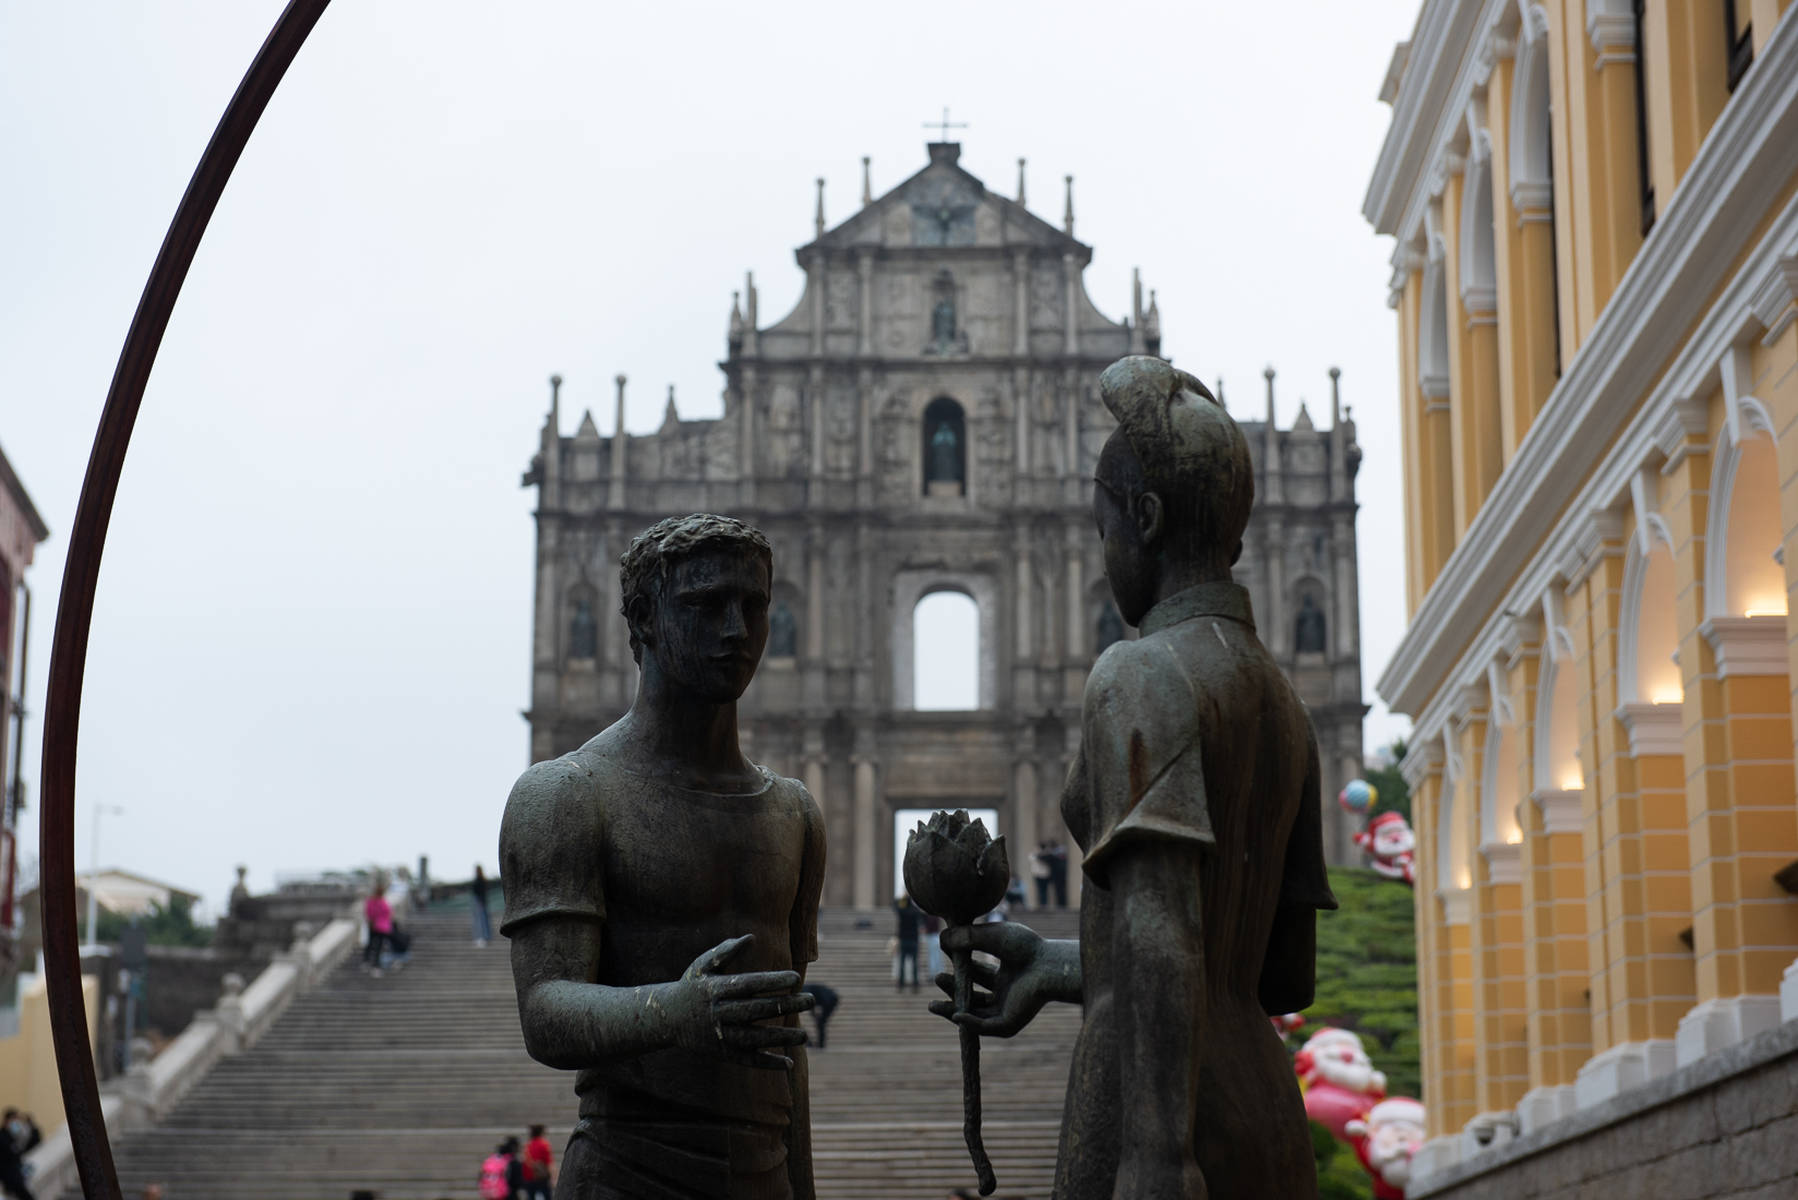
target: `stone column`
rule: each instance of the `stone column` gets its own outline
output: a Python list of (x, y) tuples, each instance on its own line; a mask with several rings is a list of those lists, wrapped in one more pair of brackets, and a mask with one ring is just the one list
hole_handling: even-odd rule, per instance
[(1027, 358), (1029, 351), (1029, 282), (1030, 264), (1028, 247), (1017, 247), (1012, 252), (1012, 270), (1014, 286), (1014, 300), (1012, 353), (1019, 358)]
[(815, 503), (823, 498), (823, 489), (819, 485), (825, 476), (825, 424), (827, 401), (824, 368), (822, 362), (813, 362), (808, 374), (807, 395), (807, 418), (810, 423), (810, 478), (813, 485), (808, 491), (808, 499)]
[(1028, 868), (1028, 857), (1042, 839), (1038, 824), (1039, 799), (1034, 730), (1026, 724), (1017, 734), (1012, 777), (1012, 793), (1014, 822), (1013, 835), (1010, 840), (1013, 871), (1025, 881), (1027, 907), (1036, 907), (1035, 885)]
[(1335, 608), (1333, 639), (1334, 657), (1338, 660), (1359, 660), (1358, 613), (1358, 577), (1353, 515), (1341, 514), (1334, 520), (1332, 534)]
[[(1034, 400), (1032, 393), (1033, 383), (1030, 372), (1025, 366), (1014, 366), (1012, 385), (1016, 450), (1016, 465), (1015, 474), (1020, 489), (1031, 470), (1031, 413)], [(1014, 494), (1020, 502), (1024, 497)]]
[(620, 374), (615, 377), (616, 393), (614, 430), (611, 443), (610, 476), (608, 483), (608, 507), (615, 510), (624, 507), (625, 499), (627, 433), (625, 427), (625, 390), (627, 376)]
[(1285, 529), (1282, 521), (1278, 517), (1268, 519), (1264, 527), (1265, 578), (1267, 582), (1267, 612), (1260, 617), (1262, 635), (1269, 650), (1278, 659), (1285, 659), (1290, 651), (1290, 634), (1284, 573), (1285, 555)]
[(871, 368), (863, 367), (858, 373), (857, 389), (858, 419), (858, 475), (866, 482), (872, 476), (874, 468), (873, 431), (875, 408), (875, 377)]
[(874, 354), (872, 303), (873, 256), (871, 251), (864, 251), (857, 256), (857, 268), (859, 285), (858, 334), (858, 353), (866, 357)]
[(874, 729), (869, 725), (856, 729), (854, 754), (853, 821), (854, 905), (864, 909), (877, 907), (876, 887), (877, 808), (876, 742)]
[(1079, 353), (1078, 325), (1079, 269), (1073, 252), (1065, 252), (1063, 256), (1064, 306), (1064, 353), (1071, 358)]

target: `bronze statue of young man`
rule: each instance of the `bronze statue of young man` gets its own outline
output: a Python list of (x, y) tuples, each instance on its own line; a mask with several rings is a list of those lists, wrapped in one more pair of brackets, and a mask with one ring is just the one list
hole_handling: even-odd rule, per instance
[(799, 990), (816, 951), (816, 921), (824, 864), (822, 812), (803, 786), (747, 761), (739, 749), (735, 705), (753, 677), (768, 638), (772, 551), (761, 533), (729, 517), (699, 514), (660, 522), (635, 539), (621, 561), (623, 608), (640, 670), (639, 690), (630, 712), (574, 753), (531, 767), (511, 790), (500, 835), (505, 914), (523, 1031), (530, 1055), (551, 1067), (578, 1071), (579, 1118), (555, 1188), (559, 1200), (813, 1200), (805, 1041), (796, 1017), (814, 1002)]
[[(1314, 1161), (1300, 1092), (1268, 1014), (1301, 1010), (1313, 1000), (1316, 909), (1334, 907), (1322, 858), (1319, 767), (1315, 739), (1302, 704), (1256, 636), (1247, 593), (1230, 579), (1253, 498), (1252, 464), (1242, 432), (1199, 381), (1157, 358), (1131, 356), (1101, 375), (1102, 399), (1120, 422), (1099, 459), (1093, 508), (1116, 608), (1142, 636), (1113, 644), (1095, 663), (1084, 694), (1082, 743), (1062, 797), (1063, 818), (1086, 854), (1080, 941), (1051, 941), (1016, 923), (958, 927), (943, 936), (944, 948), (985, 950), (1000, 967), (975, 971), (989, 991), (960, 1021), (986, 1035), (1011, 1036), (1052, 999), (1085, 1005), (1069, 1083), (1054, 1194), (1058, 1200), (1316, 1196)], [(953, 1005), (939, 1000), (932, 1010), (951, 1017)]]

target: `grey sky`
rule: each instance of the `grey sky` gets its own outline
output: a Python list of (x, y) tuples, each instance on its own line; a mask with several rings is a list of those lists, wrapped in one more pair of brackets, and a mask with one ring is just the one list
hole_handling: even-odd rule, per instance
[[(222, 898), (240, 860), (260, 889), (278, 872), (430, 856), (444, 875), (492, 858), (500, 804), (525, 760), (532, 545), (531, 494), (518, 488), (558, 370), (567, 433), (587, 406), (608, 431), (612, 375), (630, 375), (629, 428), (654, 429), (671, 382), (687, 417), (717, 414), (731, 289), (753, 268), (769, 323), (799, 295), (793, 248), (811, 238), (814, 177), (825, 176), (831, 224), (857, 204), (864, 153), (880, 193), (924, 165), (925, 120), (952, 105), (967, 168), (1007, 195), (1028, 156), (1030, 207), (1059, 220), (1063, 174), (1075, 174), (1076, 234), (1096, 248), (1086, 283), (1102, 311), (1126, 313), (1133, 265), (1158, 292), (1168, 355), (1225, 388), (1235, 413), (1260, 415), (1262, 366), (1277, 367), (1282, 423), (1306, 400), (1328, 422), (1328, 366), (1338, 365), (1360, 429), (1362, 615), (1367, 691), (1402, 630), (1394, 317), (1384, 305), (1389, 247), (1360, 220), (1359, 203), (1389, 116), (1374, 99), (1393, 43), (1408, 35), (1419, 0), (1264, 5), (988, 4), (916, 7), (339, 2), (315, 31), (256, 132), (203, 243), (158, 360), (126, 468), (101, 579), (83, 707), (80, 797), (126, 808), (106, 821), (101, 858)], [(53, 531), (35, 566), (31, 699), (41, 709), (56, 594), (85, 459), (118, 350), (165, 227), (217, 117), (281, 5), (270, 0), (0, 7), (0, 440)], [(1375, 711), (1366, 740), (1381, 745), (1404, 725)], [(35, 780), (41, 726), (33, 716), (25, 770)], [(89, 864), (87, 810), (78, 813), (79, 865)]]

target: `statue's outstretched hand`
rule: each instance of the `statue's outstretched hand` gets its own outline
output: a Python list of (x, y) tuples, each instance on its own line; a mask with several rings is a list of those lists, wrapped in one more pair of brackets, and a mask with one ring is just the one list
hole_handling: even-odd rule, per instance
[(795, 1026), (759, 1024), (812, 1009), (816, 998), (798, 991), (800, 976), (792, 970), (726, 974), (727, 965), (755, 941), (752, 934), (725, 941), (698, 956), (670, 991), (678, 1047), (688, 1050), (716, 1055), (746, 1066), (774, 1069), (791, 1068), (793, 1062), (777, 1048), (803, 1045), (806, 1031)]
[[(976, 989), (968, 1012), (956, 1013), (953, 999), (932, 1002), (930, 1011), (984, 1036), (1011, 1037), (1024, 1028), (1050, 999), (1078, 999), (1077, 984), (1073, 997), (1067, 994), (1066, 964), (1058, 950), (1064, 944), (1047, 941), (1027, 927), (1009, 921), (969, 926), (949, 926), (941, 935), (941, 947), (947, 952), (978, 951), (999, 960), (996, 967), (974, 960), (968, 965)], [(944, 972), (936, 977), (936, 984), (953, 998), (954, 974)]]

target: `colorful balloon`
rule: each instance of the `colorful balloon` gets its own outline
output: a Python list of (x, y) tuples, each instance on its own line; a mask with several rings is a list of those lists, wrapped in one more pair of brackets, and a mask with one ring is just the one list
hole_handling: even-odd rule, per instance
[(1339, 794), (1339, 803), (1347, 811), (1358, 814), (1366, 813), (1377, 801), (1378, 797), (1377, 789), (1363, 779), (1355, 779), (1346, 784)]

